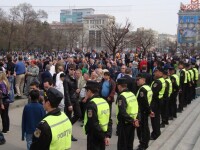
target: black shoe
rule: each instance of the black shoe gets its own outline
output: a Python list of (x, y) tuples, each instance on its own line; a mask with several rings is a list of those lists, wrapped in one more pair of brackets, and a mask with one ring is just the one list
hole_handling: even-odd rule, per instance
[(22, 99), (22, 97), (17, 95), (16, 97), (15, 95), (15, 99)]
[(150, 140), (156, 140), (158, 138), (150, 137)]
[(142, 147), (138, 147), (137, 150), (146, 150), (146, 148)]
[(165, 124), (163, 123), (161, 123), (160, 126), (160, 128), (165, 128)]
[(172, 120), (173, 120), (173, 117), (170, 117), (167, 119)]
[(169, 124), (168, 120), (166, 123), (165, 121), (165, 125), (169, 125)]
[(178, 109), (177, 111), (178, 113), (182, 113), (183, 109)]
[(72, 136), (71, 141), (79, 141), (77, 139)]

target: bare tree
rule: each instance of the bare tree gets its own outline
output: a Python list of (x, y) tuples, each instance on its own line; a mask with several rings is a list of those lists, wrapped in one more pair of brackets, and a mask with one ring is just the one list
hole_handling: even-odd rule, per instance
[(147, 30), (137, 30), (134, 34), (133, 42), (136, 48), (137, 47), (141, 47), (143, 50), (144, 56), (146, 53), (146, 51), (150, 49), (155, 43), (155, 35), (153, 30), (149, 29)]
[(35, 31), (37, 24), (40, 19), (47, 18), (47, 13), (41, 10), (40, 10), (37, 12), (33, 9), (31, 5), (26, 3), (24, 3), (10, 9), (10, 14), (12, 19), (13, 17), (17, 23), (20, 24), (19, 29), (18, 27), (19, 33), (18, 31), (19, 35), (18, 36), (20, 40), (22, 48), (25, 50), (29, 49), (34, 43), (36, 40)]
[(121, 24), (116, 24), (114, 21), (109, 24), (108, 24), (105, 26), (101, 26), (97, 27), (102, 31), (103, 40), (105, 44), (112, 53), (113, 55), (113, 60), (115, 59), (116, 51), (118, 48), (122, 47), (124, 43), (123, 41), (126, 35), (129, 31), (131, 25), (129, 21), (127, 20), (125, 25), (124, 26)]

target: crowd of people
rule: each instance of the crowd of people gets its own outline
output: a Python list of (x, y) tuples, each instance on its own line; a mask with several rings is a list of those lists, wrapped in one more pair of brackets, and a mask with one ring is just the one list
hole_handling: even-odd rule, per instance
[[(144, 150), (148, 148), (149, 144), (149, 140), (156, 140), (161, 134), (160, 128), (163, 128), (170, 123), (168, 121), (177, 118), (177, 113), (181, 113), (184, 107), (187, 107), (196, 97), (196, 88), (199, 75), (198, 66), (194, 57), (183, 59), (174, 59), (165, 55), (161, 58), (157, 57), (156, 54), (143, 55), (130, 52), (128, 55), (123, 52), (117, 53), (114, 60), (105, 52), (88, 51), (85, 53), (79, 53), (75, 54), (67, 53), (58, 53), (53, 55), (46, 53), (41, 55), (38, 53), (20, 53), (8, 54), (0, 61), (0, 100), (2, 124), (2, 134), (8, 134), (10, 125), (9, 115), (9, 105), (18, 99), (27, 98), (27, 104), (24, 108), (22, 118), (22, 140), (26, 139), (27, 143), (27, 149), (44, 149), (70, 149), (71, 145), (71, 141), (78, 141), (72, 133), (72, 126), (79, 120), (83, 122), (82, 125), (87, 136), (87, 150), (103, 150), (109, 145), (112, 134), (112, 127), (113, 121), (112, 114), (114, 113), (112, 108), (115, 103), (116, 107), (117, 126), (116, 133), (118, 137), (117, 146), (117, 150), (132, 150), (134, 141), (135, 130), (137, 130), (137, 135), (140, 142), (137, 150)], [(149, 116), (151, 119), (152, 132), (150, 133), (148, 120)]]

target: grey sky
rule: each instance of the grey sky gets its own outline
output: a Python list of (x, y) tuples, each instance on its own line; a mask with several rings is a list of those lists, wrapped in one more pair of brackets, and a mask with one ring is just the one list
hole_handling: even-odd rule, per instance
[[(95, 9), (95, 13), (103, 13), (113, 15), (115, 16), (118, 23), (124, 23), (127, 17), (131, 21), (134, 28), (135, 29), (139, 27), (151, 28), (159, 32), (159, 33), (163, 33), (176, 34), (177, 29), (178, 15), (177, 15), (180, 5), (180, 1), (186, 4), (190, 3), (190, 0), (134, 0), (0, 0), (0, 7), (4, 9), (4, 10), (8, 10), (10, 6), (15, 6), (19, 4), (24, 2), (29, 3), (36, 9), (42, 9), (46, 11), (49, 15), (48, 20), (49, 22), (54, 21), (59, 21), (59, 17), (60, 9), (71, 8), (80, 8), (91, 7)], [(3, 7), (7, 5), (9, 7)], [(34, 7), (38, 5), (40, 7)], [(50, 5), (52, 7), (46, 7)], [(61, 6), (63, 7), (56, 7)]]

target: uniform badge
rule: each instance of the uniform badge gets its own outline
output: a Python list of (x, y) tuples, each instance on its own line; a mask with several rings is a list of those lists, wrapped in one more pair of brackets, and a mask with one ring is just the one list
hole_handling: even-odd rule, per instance
[(157, 87), (157, 83), (156, 82), (153, 86), (153, 87)]
[(88, 110), (88, 117), (91, 118), (93, 114), (92, 110)]
[(36, 129), (34, 133), (34, 136), (37, 138), (39, 138), (41, 134), (41, 130), (37, 128)]
[(122, 100), (119, 100), (118, 105), (121, 106), (122, 104)]
[(144, 97), (144, 93), (142, 92), (140, 92), (140, 97)]

